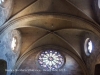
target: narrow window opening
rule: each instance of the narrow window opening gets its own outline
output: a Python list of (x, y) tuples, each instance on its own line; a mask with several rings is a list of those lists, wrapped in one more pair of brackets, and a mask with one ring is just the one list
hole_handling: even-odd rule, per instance
[(17, 45), (17, 40), (14, 36), (12, 39), (11, 45), (11, 49), (14, 50), (15, 50), (15, 49)]
[(87, 56), (88, 55), (89, 56), (92, 52), (93, 48), (93, 44), (90, 38), (87, 38), (85, 41), (84, 45), (84, 49)]

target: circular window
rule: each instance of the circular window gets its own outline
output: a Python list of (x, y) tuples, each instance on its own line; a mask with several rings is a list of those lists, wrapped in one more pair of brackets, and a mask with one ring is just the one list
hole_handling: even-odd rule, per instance
[(60, 68), (60, 66), (61, 68), (64, 63), (64, 58), (58, 51), (52, 50), (48, 50), (43, 52), (39, 55), (38, 61), (41, 67), (46, 70), (55, 70)]
[(17, 45), (17, 39), (14, 37), (13, 36), (11, 43), (11, 49), (14, 50), (15, 50), (15, 49)]
[(90, 55), (93, 49), (93, 44), (91, 40), (89, 39), (91, 38), (87, 38), (85, 41), (84, 47), (86, 55)]

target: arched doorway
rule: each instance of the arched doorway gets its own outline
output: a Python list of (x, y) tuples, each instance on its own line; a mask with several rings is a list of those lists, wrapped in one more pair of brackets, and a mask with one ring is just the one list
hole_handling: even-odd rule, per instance
[(6, 75), (6, 71), (5, 71), (7, 68), (7, 62), (3, 60), (0, 60), (0, 75)]
[(95, 69), (95, 75), (100, 75), (100, 64), (96, 64)]

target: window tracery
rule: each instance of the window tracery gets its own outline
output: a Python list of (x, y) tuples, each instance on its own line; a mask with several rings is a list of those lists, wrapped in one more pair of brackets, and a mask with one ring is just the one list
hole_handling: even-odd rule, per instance
[(42, 52), (39, 57), (38, 60), (39, 63), (41, 67), (42, 67), (46, 70), (55, 70), (60, 68), (60, 66), (61, 68), (64, 63), (64, 58), (58, 51), (52, 50), (48, 50), (43, 52)]

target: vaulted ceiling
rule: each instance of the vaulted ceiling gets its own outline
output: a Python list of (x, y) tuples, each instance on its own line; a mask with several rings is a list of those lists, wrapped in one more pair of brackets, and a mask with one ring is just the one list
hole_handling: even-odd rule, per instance
[[(75, 74), (76, 75), (94, 75), (95, 69), (95, 65), (100, 63), (98, 59), (100, 50), (99, 51), (100, 39), (100, 22), (99, 18), (100, 14), (99, 13), (98, 0), (9, 0), (11, 1), (5, 0), (5, 2), (1, 3), (0, 8), (0, 17), (1, 15), (0, 22), (0, 40), (1, 38), (0, 45), (0, 49), (2, 54), (0, 58), (8, 62), (8, 69), (12, 68), (15, 69), (21, 69), (34, 68), (38, 69), (38, 66), (36, 66), (35, 62), (37, 62), (35, 56), (37, 57), (38, 54), (42, 51), (50, 49), (58, 50), (64, 54), (66, 61), (66, 66), (62, 69), (66, 69), (67, 71), (62, 73), (64, 74), (63, 75), (69, 74), (71, 75)], [(89, 38), (91, 39), (93, 43), (93, 51), (90, 55), (86, 55), (86, 50), (84, 49), (84, 45), (85, 41), (88, 37)], [(16, 72), (12, 73), (12, 74), (17, 75), (23, 75), (41, 74), (41, 72), (37, 73), (36, 70), (34, 73), (22, 72)], [(18, 39), (17, 40), (15, 50), (13, 52), (10, 45), (13, 37)], [(61, 75), (61, 72), (57, 73), (47, 73), (43, 72), (42, 74), (49, 75)], [(74, 62), (68, 67), (67, 59), (71, 61), (68, 62)], [(10, 75), (11, 73), (11, 72), (7, 72), (8, 75)], [(72, 66), (74, 68), (69, 68)], [(34, 60), (31, 59), (33, 58)]]

